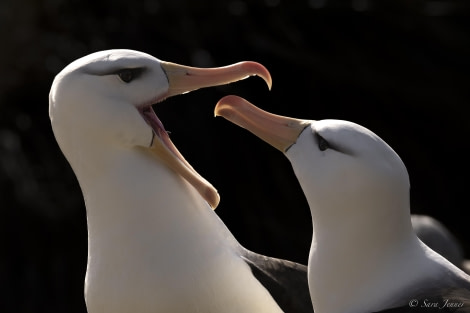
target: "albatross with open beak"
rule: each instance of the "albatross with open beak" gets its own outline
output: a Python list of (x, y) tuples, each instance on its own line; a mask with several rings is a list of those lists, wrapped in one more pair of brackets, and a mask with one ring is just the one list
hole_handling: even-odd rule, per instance
[(85, 284), (85, 297), (88, 313), (168, 313), (213, 312), (236, 313), (313, 312), (308, 292), (306, 267), (295, 263), (261, 256), (245, 249), (240, 245), (212, 209), (218, 205), (219, 197), (214, 187), (198, 174), (176, 149), (152, 107), (166, 98), (201, 88), (229, 83), (254, 75), (262, 77), (271, 87), (271, 76), (263, 66), (254, 62), (242, 62), (221, 68), (201, 69), (164, 62), (144, 53), (130, 50), (110, 50), (95, 53), (77, 60), (69, 65), (56, 76), (50, 92), (49, 114), (56, 140), (78, 179), (86, 205), (88, 229), (88, 260)]

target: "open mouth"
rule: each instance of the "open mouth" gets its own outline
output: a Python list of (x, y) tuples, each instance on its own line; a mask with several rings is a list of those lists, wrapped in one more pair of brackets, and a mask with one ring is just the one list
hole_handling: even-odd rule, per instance
[[(154, 136), (158, 136), (162, 141), (164, 136), (168, 137), (168, 134), (165, 129), (163, 124), (157, 116), (151, 105), (147, 106), (138, 108), (138, 110), (141, 115), (147, 123), (153, 129), (154, 135)], [(155, 140), (155, 138), (152, 139), (152, 143), (153, 145), (153, 140)]]
[(152, 141), (149, 148), (152, 152), (172, 170), (183, 178), (197, 190), (199, 194), (203, 197), (210, 206), (214, 209), (218, 206), (220, 199), (217, 190), (190, 165), (182, 155), (170, 139), (162, 123), (151, 106), (144, 106), (146, 107), (137, 108), (143, 118), (153, 131)]
[[(209, 87), (227, 84), (233, 82), (255, 75), (260, 76), (267, 84), (270, 89), (272, 82), (271, 77), (267, 69), (259, 63), (248, 61), (218, 68), (208, 68), (204, 69), (184, 66), (167, 62), (161, 62), (161, 66), (167, 77), (169, 86), (168, 90), (165, 94), (165, 98), (189, 92), (201, 88)], [(153, 131), (153, 137), (149, 149), (170, 168), (192, 185), (209, 204), (212, 208), (216, 208), (220, 200), (217, 190), (206, 180), (194, 170), (192, 166), (188, 163), (170, 139), (162, 123), (155, 113), (152, 105), (144, 105), (137, 108), (143, 118)], [(154, 104), (161, 102), (164, 99), (159, 99)]]
[(151, 105), (143, 107), (138, 109), (141, 115), (147, 123), (153, 130), (154, 137), (152, 139), (151, 146), (155, 146), (155, 140), (160, 140), (163, 144), (169, 151), (189, 168), (194, 171), (192, 167), (185, 159), (173, 143), (169, 137), (168, 133), (165, 129), (163, 124), (158, 117), (155, 112), (152, 106)]

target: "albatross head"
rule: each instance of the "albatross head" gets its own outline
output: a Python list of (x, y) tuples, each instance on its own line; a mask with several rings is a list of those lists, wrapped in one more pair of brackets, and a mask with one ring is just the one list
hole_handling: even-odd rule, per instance
[(215, 109), (215, 113), (250, 131), (285, 154), (290, 160), (309, 203), (316, 226), (335, 222), (339, 216), (348, 216), (352, 214), (366, 214), (382, 218), (398, 214), (387, 211), (390, 206), (383, 203), (394, 204), (395, 209), (408, 209), (409, 184), (407, 171), (399, 156), (381, 139), (371, 131), (355, 123), (339, 120), (304, 120), (285, 117), (268, 113), (258, 108), (241, 98), (234, 96), (227, 96), (219, 101)]
[(268, 71), (260, 64), (253, 62), (242, 62), (221, 68), (205, 69), (194, 68), (161, 61), (148, 54), (131, 50), (108, 50), (91, 54), (75, 61), (62, 70), (56, 77), (52, 85), (49, 98), (49, 114), (55, 136), (63, 152), (73, 167), (80, 155), (80, 150), (89, 145), (104, 147), (111, 146), (124, 149), (149, 149), (160, 160), (192, 184), (213, 208), (217, 206), (219, 197), (214, 187), (198, 174), (183, 157), (172, 143), (162, 124), (151, 107), (171, 96), (186, 93), (200, 88), (225, 84), (246, 78), (252, 75), (259, 75), (271, 87), (271, 78)]

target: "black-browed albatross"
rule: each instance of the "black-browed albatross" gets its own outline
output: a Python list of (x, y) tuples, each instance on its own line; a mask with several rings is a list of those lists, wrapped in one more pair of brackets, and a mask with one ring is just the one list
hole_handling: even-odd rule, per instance
[(217, 103), (214, 113), (250, 131), (285, 154), (290, 161), (308, 202), (312, 214), (313, 233), (308, 266), (309, 286), (315, 313), (363, 313), (384, 311), (390, 312), (470, 312), (470, 277), (419, 240), (412, 230), (409, 202), (409, 180), (406, 168), (397, 154), (379, 137), (367, 129), (352, 122), (337, 120), (302, 120), (267, 113), (238, 96), (227, 96)]
[(54, 134), (59, 145), (78, 179), (86, 203), (88, 231), (88, 261), (85, 282), (85, 296), (88, 313), (193, 313), (236, 313), (313, 312), (308, 290), (306, 267), (292, 262), (270, 258), (248, 251), (241, 246), (211, 208), (215, 208), (220, 200), (217, 191), (189, 165), (170, 140), (162, 124), (151, 107), (168, 97), (200, 88), (230, 83), (257, 74), (271, 86), (270, 73), (260, 64), (253, 62), (242, 62), (222, 68), (200, 69), (164, 62), (144, 53), (130, 50), (109, 50), (95, 53), (74, 61), (57, 75), (52, 85), (49, 98), (49, 113)]

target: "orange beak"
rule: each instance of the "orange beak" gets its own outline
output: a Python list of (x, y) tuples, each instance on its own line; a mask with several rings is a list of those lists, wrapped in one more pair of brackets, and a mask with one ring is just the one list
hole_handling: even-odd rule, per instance
[(286, 152), (290, 146), (294, 144), (303, 129), (309, 125), (311, 121), (286, 117), (269, 113), (260, 109), (244, 99), (237, 96), (230, 95), (223, 98), (218, 102), (214, 110), (215, 116), (221, 116), (239, 126), (248, 130), (258, 137), (282, 152)]
[(270, 90), (272, 86), (272, 79), (268, 70), (262, 65), (256, 62), (249, 61), (245, 61), (231, 65), (215, 68), (198, 68), (186, 66), (168, 62), (161, 62), (161, 65), (167, 75), (169, 83), (169, 90), (166, 97), (170, 97), (174, 95), (183, 94), (201, 88), (222, 85), (241, 80), (253, 76), (259, 76), (265, 81)]

